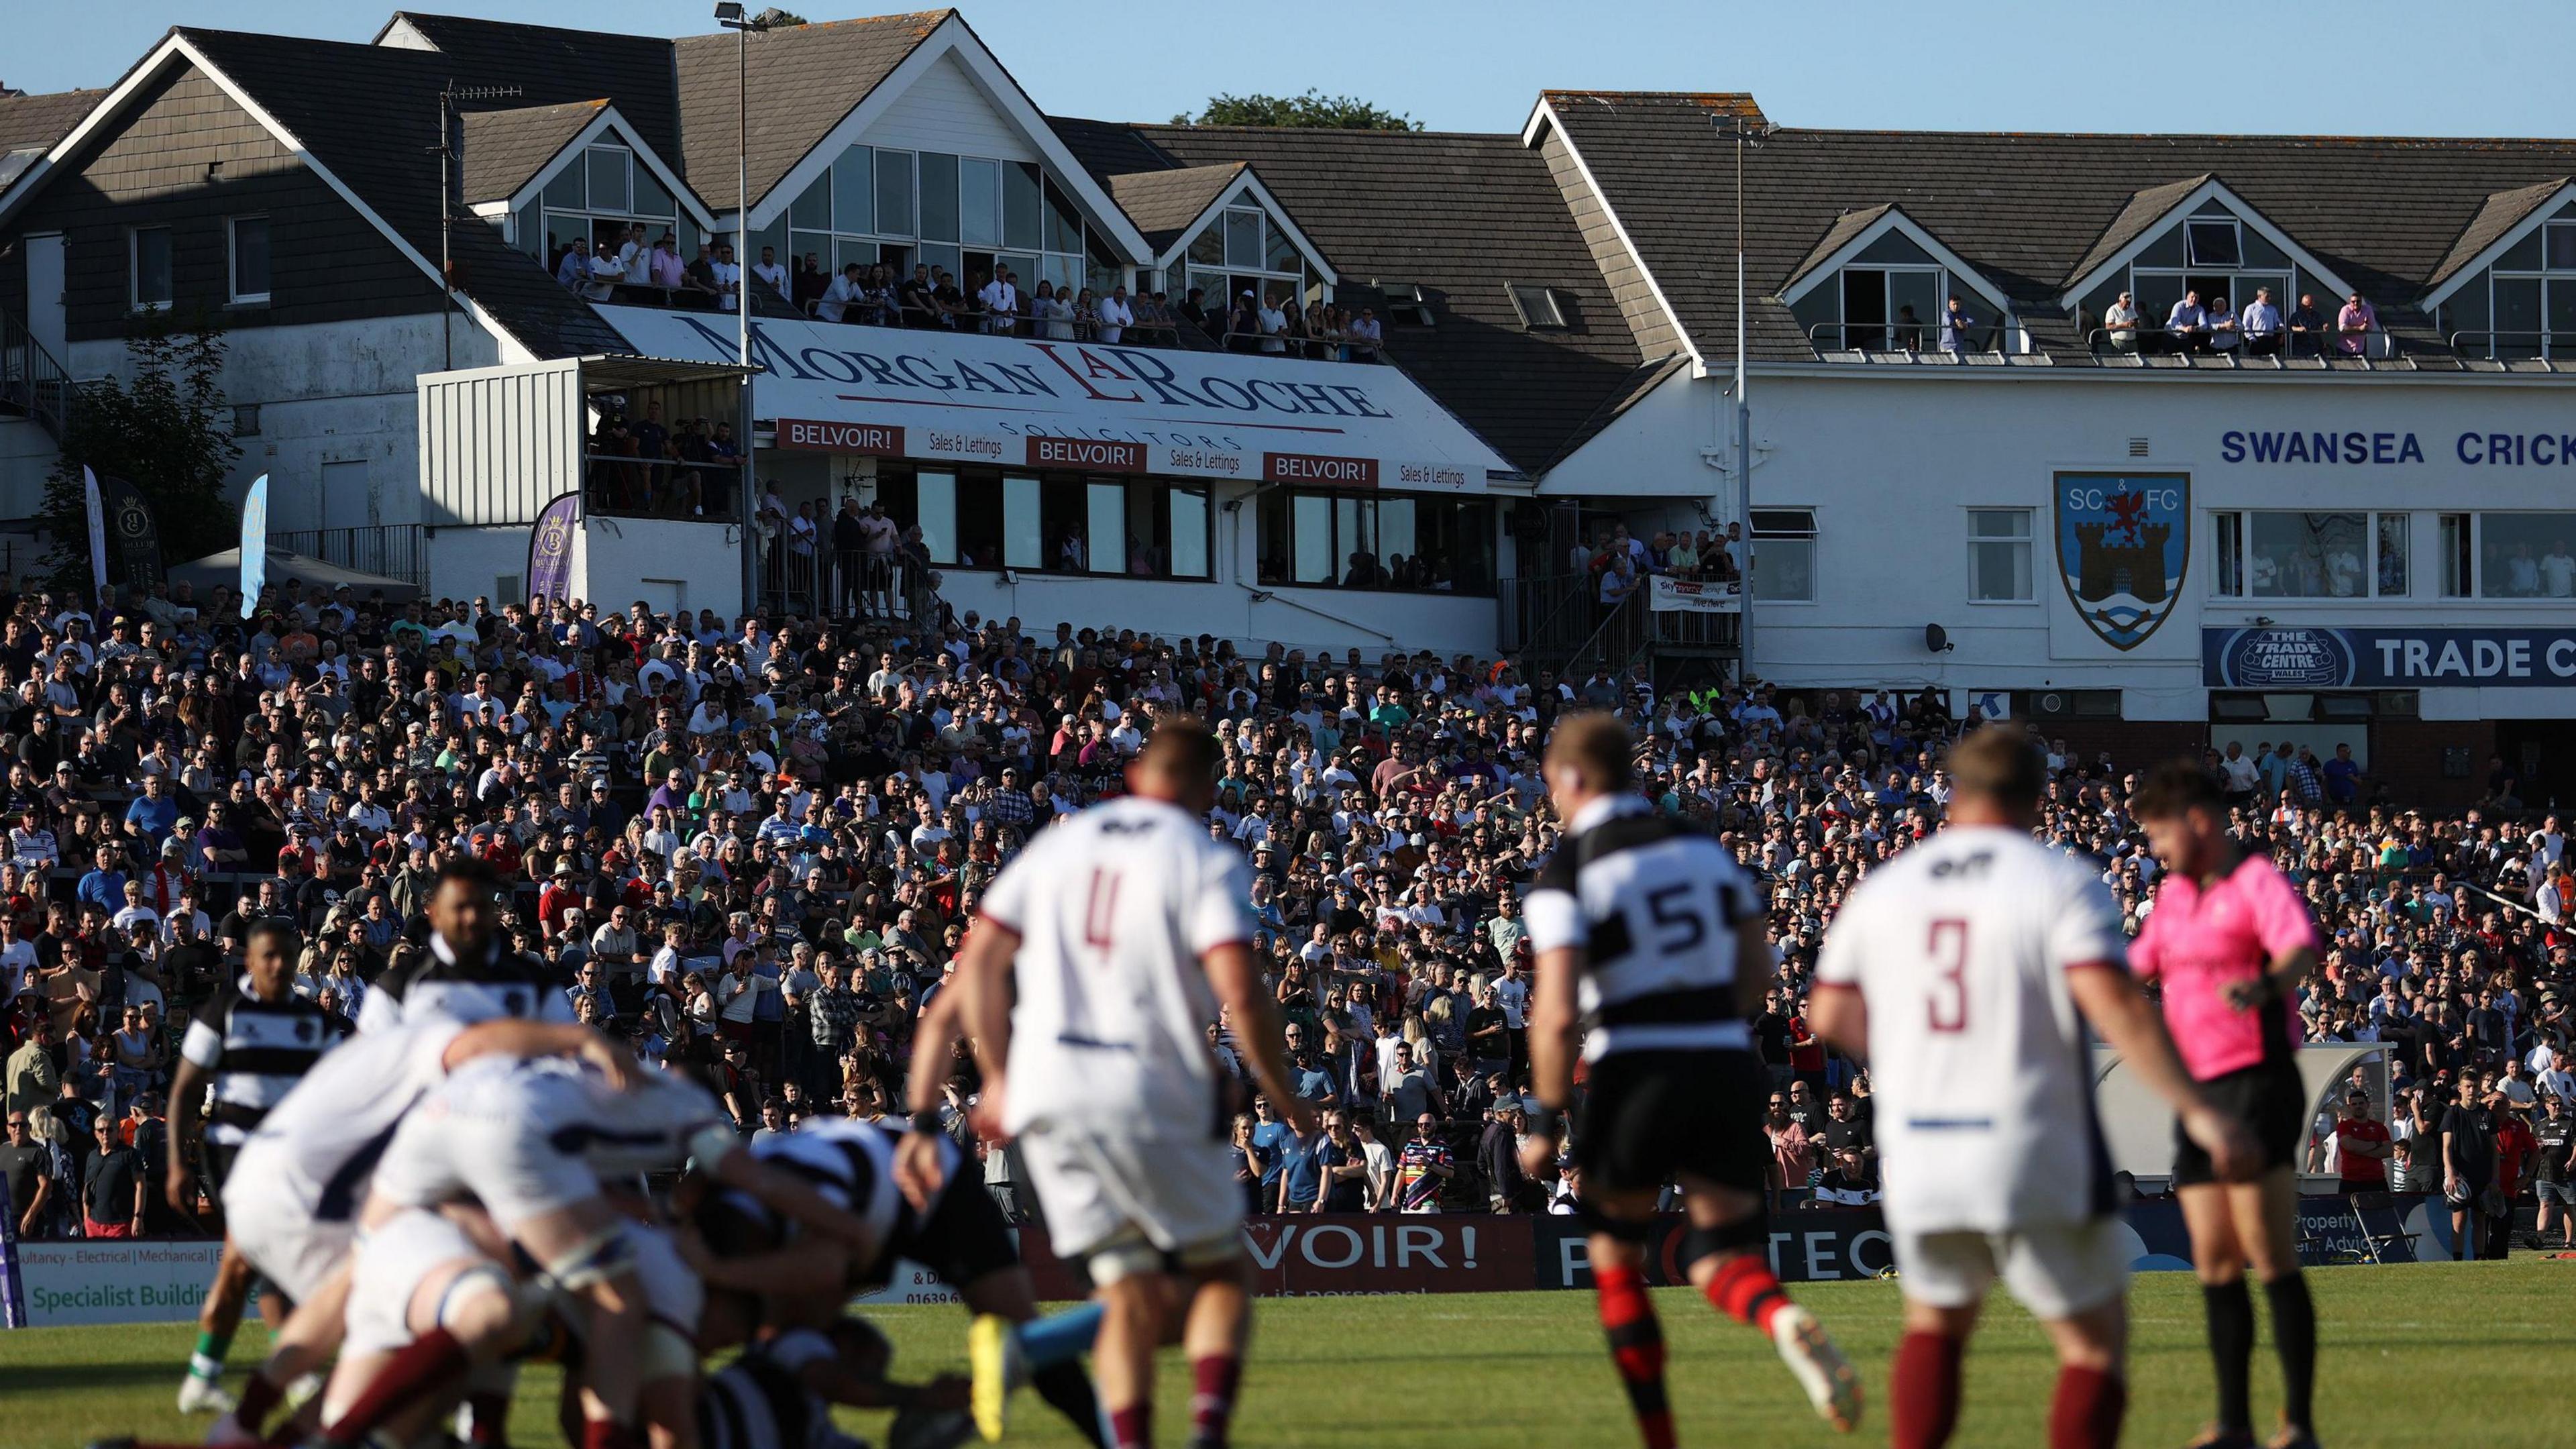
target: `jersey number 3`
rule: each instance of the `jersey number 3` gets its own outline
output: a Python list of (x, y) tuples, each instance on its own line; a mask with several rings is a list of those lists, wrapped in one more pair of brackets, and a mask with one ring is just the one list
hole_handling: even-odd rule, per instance
[(1969, 1013), (1964, 975), (1968, 960), (1968, 921), (1955, 918), (1940, 918), (1929, 921), (1927, 945), (1936, 980), (1927, 1001), (1929, 1030), (1940, 1034), (1965, 1031)]

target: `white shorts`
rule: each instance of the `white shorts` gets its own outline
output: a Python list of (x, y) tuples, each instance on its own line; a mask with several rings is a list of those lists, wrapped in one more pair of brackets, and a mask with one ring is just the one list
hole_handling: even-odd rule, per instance
[(372, 1188), (377, 1196), (406, 1207), (431, 1207), (470, 1196), (478, 1199), (505, 1235), (527, 1221), (600, 1195), (598, 1179), (585, 1155), (557, 1130), (583, 1107), (569, 1077), (527, 1074), (485, 1077), (470, 1084), (451, 1082), (459, 1090), (433, 1097), (405, 1117), (376, 1169)]
[(316, 1221), (309, 1206), (287, 1188), (279, 1174), (256, 1170), (236, 1173), (227, 1180), (223, 1199), (227, 1229), (232, 1244), (258, 1273), (296, 1304), (311, 1300), (351, 1252), (356, 1225), (348, 1221)]
[(2122, 1229), (2113, 1219), (2103, 1218), (2076, 1224), (2054, 1225), (2004, 1233), (1963, 1230), (1892, 1234), (1901, 1290), (1906, 1298), (1940, 1308), (1964, 1308), (1980, 1301), (1999, 1271), (2011, 1295), (2035, 1316), (2044, 1320), (2067, 1318), (2096, 1307), (2125, 1292), (2129, 1268)]
[(346, 1316), (345, 1339), (348, 1352), (391, 1352), (419, 1337), (408, 1321), (411, 1304), (422, 1284), (441, 1269), (460, 1260), (474, 1260), (507, 1280), (507, 1273), (472, 1242), (466, 1233), (444, 1215), (425, 1209), (407, 1209), (361, 1235), (357, 1245)]
[(626, 1230), (645, 1310), (650, 1319), (671, 1329), (685, 1340), (694, 1343), (703, 1312), (705, 1296), (704, 1284), (686, 1265), (669, 1232), (658, 1226), (631, 1222)]
[(1053, 1252), (1068, 1259), (1140, 1240), (1165, 1253), (1211, 1252), (1237, 1244), (1241, 1231), (1243, 1194), (1233, 1175), (1239, 1153), (1226, 1142), (1204, 1139), (1158, 1139), (1100, 1133), (1067, 1125), (1035, 1129), (1017, 1143), (1044, 1213)]

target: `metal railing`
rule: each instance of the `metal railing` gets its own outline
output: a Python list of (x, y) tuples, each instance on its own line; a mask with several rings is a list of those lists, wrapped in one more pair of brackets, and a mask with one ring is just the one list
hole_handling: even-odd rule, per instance
[(650, 458), (590, 451), (584, 454), (584, 504), (586, 512), (598, 516), (659, 517), (709, 523), (730, 523), (739, 520), (740, 477), (738, 464)]
[(2087, 333), (2087, 348), (2093, 355), (2337, 359), (2386, 359), (2396, 354), (2387, 329), (2375, 323), (2351, 329), (2333, 323), (2318, 329), (2288, 326), (2262, 333), (2246, 333), (2233, 321), (2222, 328), (2096, 327)]
[(803, 550), (787, 539), (759, 539), (755, 573), (762, 607), (800, 617), (849, 620), (936, 619), (940, 612), (938, 568), (901, 555), (836, 550), (823, 545)]
[(2446, 345), (2454, 356), (2481, 356), (2504, 361), (2533, 360), (2555, 362), (2576, 362), (2576, 330), (2560, 331), (2545, 329), (2486, 329), (2457, 331), (2447, 334)]
[(270, 546), (315, 558), (348, 569), (391, 577), (424, 589), (428, 583), (422, 525), (398, 524), (272, 532)]
[(67, 372), (13, 313), (0, 308), (0, 411), (14, 412), (37, 421), (59, 443), (65, 434), (74, 386)]
[[(1938, 318), (1928, 321), (1897, 321), (1878, 323), (1821, 323), (1806, 329), (1810, 346), (1820, 352), (1829, 350), (1904, 353), (1950, 352), (2001, 353), (2017, 350), (2005, 344), (2023, 329), (2017, 324), (1971, 320), (1964, 345), (1953, 346), (1949, 324)], [(1833, 340), (1829, 348), (1826, 340), (1829, 335)]]

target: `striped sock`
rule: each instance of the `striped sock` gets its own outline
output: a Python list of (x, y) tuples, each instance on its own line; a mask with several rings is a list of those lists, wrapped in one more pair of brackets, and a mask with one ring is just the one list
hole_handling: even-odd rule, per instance
[(1595, 1264), (1594, 1271), (1598, 1310), (1614, 1363), (1631, 1404), (1646, 1449), (1674, 1449), (1675, 1433), (1664, 1382), (1665, 1348), (1640, 1269), (1628, 1264)]
[(1732, 1319), (1770, 1333), (1774, 1316), (1791, 1302), (1762, 1254), (1748, 1252), (1723, 1261), (1704, 1289), (1709, 1302)]

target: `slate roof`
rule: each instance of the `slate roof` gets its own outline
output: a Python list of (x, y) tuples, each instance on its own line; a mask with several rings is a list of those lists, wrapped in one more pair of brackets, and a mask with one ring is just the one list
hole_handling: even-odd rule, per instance
[(1181, 232), (1204, 211), (1249, 168), (1241, 161), (1135, 172), (1104, 178), (1114, 199), (1144, 235), (1158, 256), (1179, 239)]
[[(2410, 347), (2434, 341), (2413, 304), (2455, 260), (2473, 227), (2501, 231), (2494, 194), (2552, 185), (2576, 171), (2576, 141), (1841, 131), (1782, 128), (1747, 153), (1748, 240), (1754, 303), (1748, 320), (1756, 359), (1814, 360), (1785, 308), (1770, 299), (1812, 251), (1814, 239), (1844, 212), (1893, 202), (1951, 247), (2035, 320), (2055, 316), (2062, 286), (2139, 212), (2161, 211), (2206, 177), (2214, 177), (2373, 301), (2393, 328), (2416, 324)], [(1732, 142), (1707, 120), (1706, 96), (1581, 93), (1581, 103), (1556, 107), (1566, 130), (1704, 356), (1728, 355), (1732, 336), (1732, 232), (1709, 218), (1730, 217), (1735, 203)], [(2043, 344), (2081, 350), (2080, 331), (2071, 323), (2040, 331)]]
[(56, 93), (0, 96), (0, 188), (5, 188), (34, 160), (72, 130), (97, 104), (106, 92), (99, 90), (75, 90)]
[(1852, 241), (1891, 212), (1902, 212), (1891, 203), (1847, 212), (1836, 219), (1782, 284), (1785, 289), (1802, 279), (1834, 253)]
[[(1344, 306), (1374, 304), (1379, 283), (1420, 284), (1434, 300), (1436, 326), (1385, 326), (1388, 355), (1516, 467), (1533, 475), (1597, 409), (1627, 389), (1642, 358), (1542, 159), (1508, 135), (1145, 125), (1059, 119), (1051, 123), (1071, 151), (1116, 191), (1134, 172), (1248, 163), (1299, 228), (1333, 261)], [(1561, 331), (1524, 330), (1505, 289), (1511, 282), (1547, 285), (1559, 291), (1569, 327)]]
[(2136, 191), (2085, 255), (2069, 268), (2063, 282), (2070, 285), (2093, 271), (2165, 217), (2186, 198), (2213, 179), (2206, 173)]
[[(750, 183), (755, 204), (934, 30), (956, 12), (940, 10), (803, 25), (748, 36), (746, 55), (756, 101), (747, 118)], [(686, 180), (712, 210), (731, 210), (737, 205), (737, 37), (728, 31), (667, 41), (676, 62), (681, 169)]]
[(610, 105), (604, 98), (558, 105), (466, 113), (464, 117), (464, 195), (468, 205), (508, 199)]
[[(445, 53), (287, 37), (183, 28), (178, 32), (298, 139), (322, 166), (357, 193), (373, 211), (434, 265), (439, 254), (438, 93), (459, 66)], [(521, 342), (545, 357), (628, 351), (627, 343), (584, 302), (555, 284), (535, 260), (504, 243), (492, 228), (468, 217), (452, 231), (451, 254), (460, 274), (460, 286)]]
[(514, 106), (541, 107), (606, 98), (659, 156), (676, 167), (679, 163), (679, 123), (672, 44), (668, 38), (616, 34), (605, 29), (579, 29), (400, 11), (386, 25), (406, 24), (452, 60), (459, 86), (518, 86), (523, 93)]
[(2487, 198), (2485, 204), (2427, 280), (2428, 291), (2448, 281), (2480, 253), (2528, 217), (2531, 212), (2571, 183), (2569, 177), (2561, 176), (2512, 190), (2494, 193)]

